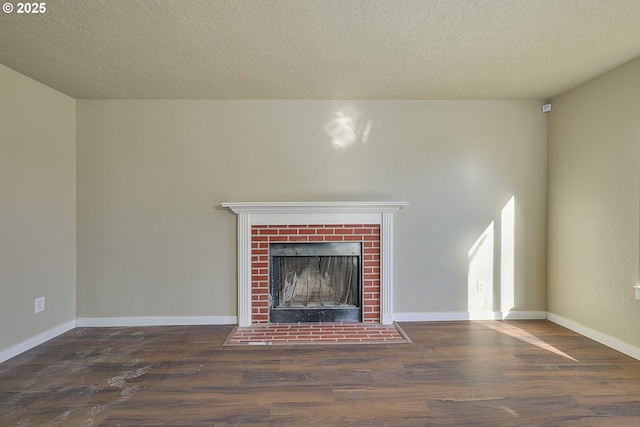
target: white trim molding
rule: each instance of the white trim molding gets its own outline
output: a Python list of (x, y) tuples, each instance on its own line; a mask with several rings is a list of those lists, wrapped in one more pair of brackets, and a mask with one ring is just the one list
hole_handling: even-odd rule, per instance
[(64, 323), (31, 338), (21, 343), (0, 352), (0, 363), (5, 361), (29, 350), (75, 328), (76, 326), (76, 319), (68, 322)]
[(410, 203), (406, 201), (379, 201), (371, 202), (353, 201), (351, 202), (224, 202), (220, 205), (238, 215), (238, 325), (243, 326), (251, 326), (251, 226), (256, 225), (350, 224), (381, 224), (381, 323), (386, 325), (393, 324), (393, 213)]
[(238, 214), (285, 214), (300, 213), (304, 214), (315, 213), (371, 213), (394, 212), (410, 204), (406, 201), (377, 201), (373, 202), (361, 201), (345, 201), (332, 202), (327, 202), (222, 202), (221, 206), (229, 209)]
[(635, 346), (624, 342), (612, 336), (588, 327), (584, 325), (554, 314), (549, 312), (547, 315), (547, 319), (552, 322), (571, 330), (581, 335), (591, 339), (631, 357), (640, 361), (640, 347)]
[(237, 316), (172, 316), (168, 317), (144, 316), (138, 317), (120, 317), (98, 318), (78, 318), (76, 322), (77, 327), (129, 327), (152, 326), (182, 326), (205, 325), (235, 325), (237, 322)]
[(426, 322), (449, 321), (462, 321), (485, 320), (545, 320), (548, 314), (544, 311), (512, 311), (507, 313), (501, 312), (417, 312), (395, 313), (393, 317), (395, 322)]

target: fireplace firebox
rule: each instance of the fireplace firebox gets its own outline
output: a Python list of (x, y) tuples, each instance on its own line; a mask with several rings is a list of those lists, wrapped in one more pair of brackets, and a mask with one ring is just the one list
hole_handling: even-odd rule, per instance
[(274, 323), (305, 322), (334, 322), (343, 321), (362, 322), (362, 244), (358, 242), (322, 242), (320, 243), (270, 243), (269, 248), (270, 257), (269, 314), (269, 322)]

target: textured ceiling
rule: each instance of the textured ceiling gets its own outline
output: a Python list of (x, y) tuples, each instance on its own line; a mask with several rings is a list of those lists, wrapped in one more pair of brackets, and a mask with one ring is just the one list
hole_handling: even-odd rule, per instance
[(0, 63), (75, 98), (197, 99), (540, 99), (552, 97), (640, 55), (640, 0), (95, 0), (89, 1), (47, 0), (45, 14), (33, 15), (0, 13)]

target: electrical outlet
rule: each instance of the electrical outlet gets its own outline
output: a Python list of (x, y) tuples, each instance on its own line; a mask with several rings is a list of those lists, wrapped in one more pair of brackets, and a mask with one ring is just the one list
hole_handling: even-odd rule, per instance
[(45, 298), (44, 296), (35, 299), (35, 304), (34, 313), (38, 313), (44, 311), (45, 309)]
[(477, 293), (484, 293), (485, 287), (485, 286), (484, 282), (479, 281), (478, 283), (477, 281)]

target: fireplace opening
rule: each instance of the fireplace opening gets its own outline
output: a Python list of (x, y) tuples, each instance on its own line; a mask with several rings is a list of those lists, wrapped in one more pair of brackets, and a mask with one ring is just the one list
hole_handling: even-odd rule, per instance
[(270, 258), (269, 321), (273, 323), (306, 322), (350, 322), (362, 322), (362, 245), (358, 242), (324, 242), (320, 243), (269, 243)]

